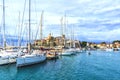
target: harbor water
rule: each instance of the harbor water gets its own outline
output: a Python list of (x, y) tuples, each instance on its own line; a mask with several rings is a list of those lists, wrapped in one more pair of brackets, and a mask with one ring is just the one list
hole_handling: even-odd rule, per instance
[(119, 80), (120, 78), (120, 52), (114, 52), (96, 51), (90, 51), (91, 54), (88, 54), (88, 52), (78, 53), (80, 54), (69, 56), (63, 56), (56, 60), (49, 60), (39, 64), (29, 66), (18, 68), (16, 68), (16, 64), (10, 64), (2, 66), (0, 66), (0, 80)]

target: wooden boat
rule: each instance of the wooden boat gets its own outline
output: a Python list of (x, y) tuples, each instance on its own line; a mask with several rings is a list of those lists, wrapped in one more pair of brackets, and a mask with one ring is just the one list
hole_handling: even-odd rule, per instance
[(47, 52), (46, 55), (47, 59), (57, 59), (59, 57), (57, 53), (55, 52)]

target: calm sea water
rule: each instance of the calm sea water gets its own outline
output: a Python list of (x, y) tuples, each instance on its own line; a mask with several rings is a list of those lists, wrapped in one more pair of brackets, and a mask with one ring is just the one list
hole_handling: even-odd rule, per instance
[(86, 53), (81, 53), (76, 55), (70, 56), (65, 56), (60, 58), (56, 60), (50, 60), (40, 64), (30, 66), (19, 68), (17, 69), (15, 64), (10, 65), (0, 66), (0, 80), (120, 80), (120, 52), (107, 52), (97, 51), (93, 51), (92, 50), (91, 55), (89, 55)]

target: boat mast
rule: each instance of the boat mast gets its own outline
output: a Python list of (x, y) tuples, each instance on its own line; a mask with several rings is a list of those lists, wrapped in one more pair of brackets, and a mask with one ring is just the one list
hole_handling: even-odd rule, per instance
[(42, 47), (42, 32), (43, 20), (43, 15), (44, 11), (42, 11), (41, 16), (41, 20), (40, 24), (41, 22), (40, 27), (40, 35), (41, 45)]
[(61, 23), (61, 37), (63, 34), (63, 16), (60, 21)]
[(3, 48), (5, 49), (6, 48), (6, 44), (5, 33), (5, 0), (3, 0)]
[(66, 39), (63, 39), (63, 35), (64, 37), (63, 32), (63, 26), (64, 28), (63, 23), (64, 25), (63, 21), (63, 17), (62, 16), (60, 20), (61, 26), (61, 32), (62, 42), (61, 46), (64, 46), (64, 40)]
[(28, 47), (28, 51), (32, 50), (31, 49), (31, 42), (30, 44), (31, 38), (31, 23), (30, 25), (31, 21), (31, 0), (29, 0), (29, 29), (28, 30), (29, 34), (29, 38)]
[(64, 19), (64, 47), (66, 47), (66, 37), (65, 32), (66, 34), (65, 30), (66, 32), (66, 14), (65, 12)]
[(21, 26), (20, 21), (20, 13), (19, 11), (18, 21), (19, 19), (18, 30), (18, 46), (20, 49), (21, 44), (20, 46), (20, 33), (22, 32), (19, 31)]
[(66, 33), (66, 14), (65, 12), (64, 19), (64, 36)]

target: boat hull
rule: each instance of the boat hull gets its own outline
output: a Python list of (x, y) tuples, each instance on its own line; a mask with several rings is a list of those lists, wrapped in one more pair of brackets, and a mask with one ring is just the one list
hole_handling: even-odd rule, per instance
[(16, 62), (16, 58), (4, 58), (6, 59), (0, 58), (0, 65), (4, 65), (11, 64)]
[(40, 55), (33, 55), (35, 56), (31, 56), (23, 57), (25, 56), (21, 57), (18, 57), (16, 62), (16, 66), (19, 67), (30, 65), (42, 62), (46, 60), (46, 56)]
[(1, 53), (0, 56), (0, 65), (2, 65), (11, 64), (16, 62), (16, 59), (17, 55), (16, 54), (6, 53)]
[(57, 56), (47, 56), (47, 58), (48, 60), (60, 58)]
[(106, 49), (107, 52), (111, 52), (115, 50), (112, 49)]
[(72, 52), (63, 52), (59, 55), (66, 56), (71, 56), (72, 54)]

